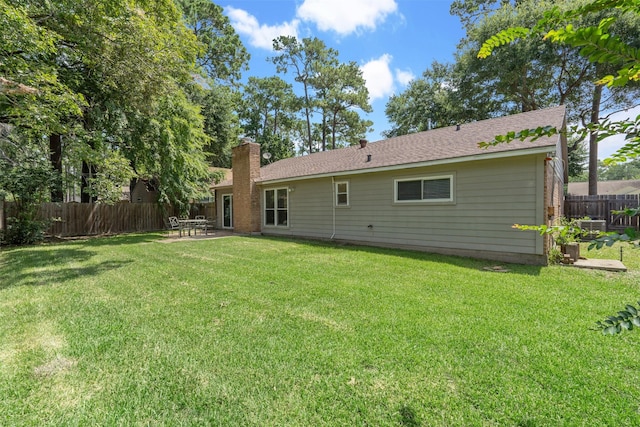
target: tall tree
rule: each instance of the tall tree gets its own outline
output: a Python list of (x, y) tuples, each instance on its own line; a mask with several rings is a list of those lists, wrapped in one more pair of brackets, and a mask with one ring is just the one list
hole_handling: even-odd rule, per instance
[[(60, 134), (72, 127), (75, 121), (80, 115), (84, 99), (61, 82), (54, 61), (58, 51), (57, 47), (58, 35), (39, 26), (29, 16), (26, 7), (9, 4), (2, 0), (0, 6), (0, 123), (11, 124), (14, 132), (28, 132), (31, 138), (40, 138), (40, 135), (51, 135), (51, 165), (60, 175), (62, 170)], [(62, 201), (61, 179), (56, 179), (51, 191), (51, 200)]]
[[(629, 85), (623, 89), (615, 86), (604, 86), (598, 82), (615, 70), (617, 64), (598, 60), (592, 62), (585, 53), (585, 46), (589, 41), (578, 44), (562, 43), (552, 43), (551, 38), (529, 37), (511, 45), (509, 49), (499, 49), (485, 64), (498, 60), (498, 55), (510, 55), (530, 45), (548, 46), (549, 59), (541, 63), (549, 76), (548, 81), (552, 82), (551, 91), (544, 90), (543, 96), (532, 94), (531, 99), (545, 100), (550, 94), (555, 103), (567, 103), (570, 112), (569, 119), (575, 121), (580, 119), (585, 129), (595, 129), (602, 118), (603, 112), (608, 113), (626, 109), (634, 105), (639, 93), (637, 85)], [(513, 9), (515, 19), (483, 33), (476, 41), (492, 39), (492, 34), (501, 33), (509, 28), (517, 28), (521, 35), (530, 27), (534, 27), (546, 16), (556, 16), (555, 24), (569, 28), (590, 27), (596, 29), (604, 18), (609, 35), (632, 46), (637, 46), (639, 42), (637, 35), (640, 30), (640, 19), (637, 14), (604, 8), (597, 10), (587, 8), (583, 14), (573, 14), (569, 12), (584, 3), (577, 1), (566, 1), (547, 4), (541, 2), (521, 1)], [(598, 134), (595, 130), (588, 135), (589, 149), (589, 194), (597, 194)], [(535, 52), (530, 52), (520, 58), (525, 62), (536, 63), (540, 55)], [(522, 12), (530, 10), (535, 12), (528, 20), (520, 20)], [(480, 57), (487, 58), (486, 48), (480, 49), (477, 43), (472, 49), (480, 50)], [(536, 88), (544, 87), (544, 80), (536, 80)], [(535, 106), (535, 109), (548, 104), (545, 102)], [(506, 6), (499, 10), (509, 11), (510, 7)], [(485, 19), (490, 21), (499, 12)], [(505, 61), (499, 61), (501, 67)], [(509, 38), (502, 36), (502, 41)], [(602, 35), (603, 26), (599, 31)], [(598, 36), (597, 32), (592, 34)]]
[(444, 64), (434, 61), (430, 67), (423, 72), (422, 77), (412, 80), (403, 92), (391, 96), (386, 104), (385, 113), (391, 124), (392, 128), (383, 132), (384, 136), (388, 138), (406, 134), (428, 130), (434, 128), (452, 125), (457, 123), (487, 117), (469, 116), (463, 114), (465, 102), (459, 102), (457, 98), (457, 88), (460, 84), (459, 79), (455, 74), (454, 66), (450, 64)]
[[(150, 0), (136, 6), (125, 0), (99, 1), (53, 0), (49, 2), (24, 1), (22, 10), (29, 21), (40, 32), (54, 35), (53, 53), (46, 57), (29, 57), (40, 65), (53, 69), (58, 81), (76, 97), (82, 100), (80, 128), (73, 131), (50, 129), (49, 134), (63, 134), (63, 156), (67, 159), (80, 159), (86, 164), (85, 194), (94, 197), (99, 195), (108, 201), (105, 191), (118, 188), (125, 176), (152, 170), (148, 163), (173, 151), (180, 151), (197, 163), (206, 138), (201, 134), (202, 120), (197, 110), (184, 98), (185, 86), (192, 83), (198, 46), (195, 38), (184, 25), (179, 11), (171, 0)], [(196, 195), (195, 187), (200, 185), (208, 172), (202, 161), (203, 167), (197, 166), (190, 171), (174, 170), (171, 179), (182, 180), (184, 185), (171, 185), (165, 170), (155, 172), (165, 177), (166, 182), (160, 181), (160, 189), (166, 199), (180, 204)], [(170, 100), (181, 108), (160, 109)], [(154, 161), (163, 168), (169, 168), (167, 161)], [(173, 136), (156, 139), (160, 133)], [(114, 185), (100, 185), (110, 179)], [(161, 123), (153, 120), (160, 117), (166, 118)], [(179, 123), (187, 128), (176, 129)], [(5, 34), (5, 28), (1, 28), (0, 33)]]
[(202, 45), (198, 57), (198, 64), (215, 83), (234, 83), (241, 78), (241, 71), (248, 69), (249, 55), (231, 24), (228, 17), (224, 15), (221, 7), (210, 0), (177, 0), (183, 12), (185, 22)]
[(361, 70), (355, 62), (335, 64), (329, 64), (319, 67), (316, 73), (311, 79), (311, 83), (317, 94), (316, 104), (320, 109), (322, 117), (322, 150), (327, 150), (327, 138), (330, 137), (331, 147), (333, 149), (342, 144), (337, 140), (342, 136), (346, 137), (343, 143), (349, 145), (357, 144), (358, 140), (364, 136), (371, 123), (361, 119), (356, 111), (372, 112), (369, 102), (368, 91)]
[(208, 138), (204, 148), (208, 164), (218, 167), (231, 168), (231, 147), (238, 141), (238, 137), (241, 131), (239, 118), (236, 112), (241, 102), (239, 93), (231, 87), (222, 85), (214, 85), (203, 92), (203, 97), (194, 101), (201, 106), (201, 113), (204, 118), (204, 131)]
[(273, 40), (273, 49), (280, 54), (270, 59), (277, 66), (277, 72), (286, 73), (293, 70), (295, 81), (302, 84), (304, 93), (302, 102), (306, 124), (306, 130), (305, 141), (310, 152), (314, 152), (314, 146), (312, 134), (311, 118), (314, 107), (314, 98), (312, 80), (317, 74), (320, 67), (337, 65), (337, 52), (333, 49), (326, 47), (323, 41), (316, 38), (305, 38), (301, 41), (292, 36), (281, 36)]
[[(601, 64), (595, 64), (580, 55), (579, 49), (570, 45), (553, 43), (540, 37), (523, 39), (506, 49), (496, 50), (490, 58), (480, 59), (476, 55), (485, 40), (507, 28), (531, 26), (555, 8), (566, 9), (581, 3), (573, 0), (558, 2), (523, 0), (508, 2), (489, 0), (459, 0), (452, 5), (452, 11), (460, 16), (468, 33), (459, 45), (455, 65), (447, 73), (452, 90), (441, 91), (430, 74), (417, 81), (401, 96), (417, 107), (418, 115), (413, 119), (414, 110), (402, 108), (403, 99), (391, 99), (387, 107), (388, 113), (397, 127), (389, 132), (401, 132), (424, 128), (424, 101), (419, 98), (436, 99), (435, 93), (445, 95), (441, 105), (453, 106), (454, 110), (445, 113), (449, 120), (464, 121), (480, 119), (564, 104), (568, 106), (570, 122), (581, 122), (586, 129), (600, 120), (603, 111), (610, 112), (630, 107), (639, 93), (634, 90), (602, 87), (595, 82), (611, 71)], [(593, 195), (597, 190), (597, 151), (596, 136), (593, 132), (589, 139), (590, 153), (590, 190)], [(616, 32), (624, 34), (627, 40), (633, 40), (640, 27), (637, 19), (628, 16), (618, 21)], [(566, 21), (580, 26), (598, 22), (599, 16), (588, 15)], [(573, 144), (568, 150), (578, 149), (579, 144)], [(428, 110), (431, 116), (437, 106)], [(573, 161), (579, 157), (569, 155)]]
[(252, 138), (261, 145), (263, 153), (269, 153), (260, 160), (265, 164), (289, 157), (294, 156), (294, 145), (292, 139), (296, 136), (300, 122), (296, 115), (301, 106), (299, 99), (294, 93), (291, 85), (277, 76), (262, 78), (250, 77), (244, 88), (243, 102), (239, 113), (245, 135)]
[(295, 120), (295, 114), (300, 105), (291, 85), (277, 76), (262, 78), (250, 77), (244, 87), (243, 104), (240, 114), (245, 132), (249, 137), (256, 138), (267, 134), (280, 135), (288, 134)]

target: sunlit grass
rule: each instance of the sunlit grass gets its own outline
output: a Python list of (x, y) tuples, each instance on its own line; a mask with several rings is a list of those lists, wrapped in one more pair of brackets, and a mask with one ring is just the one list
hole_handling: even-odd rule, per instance
[[(636, 355), (640, 330), (609, 338), (592, 329), (596, 322), (640, 298), (636, 272), (612, 273), (560, 267), (505, 265), (505, 273), (484, 270), (496, 263), (418, 253), (254, 237), (165, 243), (160, 235), (144, 234), (0, 251), (0, 425), (295, 425), (456, 426), (483, 425), (639, 425), (640, 363)], [(625, 250), (625, 264), (640, 266), (638, 253)]]

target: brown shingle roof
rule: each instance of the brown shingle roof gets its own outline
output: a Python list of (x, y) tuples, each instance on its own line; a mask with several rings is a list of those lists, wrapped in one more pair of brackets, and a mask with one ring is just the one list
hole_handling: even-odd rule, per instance
[[(640, 194), (640, 180), (614, 180), (612, 181), (599, 181), (597, 185), (598, 195), (617, 195), (636, 194)], [(567, 193), (571, 195), (588, 195), (588, 182), (570, 182), (568, 185), (568, 189)]]
[[(373, 169), (438, 161), (474, 156), (545, 147), (555, 148), (558, 136), (540, 138), (534, 142), (524, 141), (516, 141), (484, 149), (478, 148), (478, 143), (484, 141), (492, 141), (496, 135), (503, 135), (510, 131), (517, 131), (545, 126), (552, 126), (559, 129), (564, 125), (565, 106), (559, 106), (503, 117), (460, 125), (460, 131), (454, 126), (406, 135), (370, 143), (364, 148), (355, 146), (334, 150), (314, 153), (306, 156), (296, 157), (281, 160), (261, 168), (261, 182)], [(218, 186), (232, 185), (228, 180)], [(366, 160), (371, 155), (370, 161)]]

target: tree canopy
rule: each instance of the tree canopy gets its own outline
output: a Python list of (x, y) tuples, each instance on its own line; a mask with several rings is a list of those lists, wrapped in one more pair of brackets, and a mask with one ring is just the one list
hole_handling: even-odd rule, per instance
[[(483, 55), (485, 42), (498, 44), (513, 41), (546, 17), (556, 13), (561, 14), (566, 26), (598, 26), (604, 14), (613, 20), (609, 30), (618, 38), (632, 44), (638, 44), (637, 34), (640, 30), (640, 20), (637, 15), (623, 11), (591, 11), (584, 15), (570, 14), (571, 9), (585, 3), (578, 0), (567, 0), (559, 2), (523, 0), (508, 2), (489, 0), (460, 0), (452, 4), (452, 12), (460, 17), (465, 26), (467, 36), (459, 43), (455, 64), (433, 64), (420, 79), (414, 81), (405, 92), (391, 98), (387, 106), (387, 114), (393, 127), (387, 135), (424, 130), (428, 124), (435, 126), (471, 121), (563, 104), (567, 105), (569, 123), (573, 123), (586, 130), (606, 119), (608, 114), (634, 106), (640, 92), (635, 84), (624, 87), (598, 84), (612, 69), (613, 65), (593, 61), (583, 55), (580, 47), (542, 37), (522, 37), (501, 49), (492, 49), (492, 55)], [(569, 138), (569, 168), (572, 174), (580, 174), (581, 158), (578, 152), (583, 149), (583, 140), (588, 139), (590, 181), (597, 192), (597, 143), (600, 133), (581, 132), (578, 138)]]
[[(249, 57), (220, 8), (212, 3), (194, 0), (181, 0), (182, 11), (172, 0), (147, 0), (143, 2), (124, 0), (97, 1), (53, 0), (48, 2), (24, 1), (18, 6), (0, 0), (0, 120), (9, 130), (0, 140), (0, 148), (19, 138), (41, 153), (38, 158), (52, 162), (59, 173), (64, 162), (67, 182), (82, 179), (85, 199), (114, 200), (127, 180), (135, 176), (153, 178), (157, 181), (161, 202), (169, 202), (181, 207), (207, 193), (210, 181), (206, 151), (210, 150), (209, 161), (219, 161), (229, 143), (237, 134), (232, 112), (236, 103), (230, 90), (219, 89), (218, 85), (234, 84)], [(3, 150), (5, 162), (23, 162), (15, 156), (8, 161), (9, 150)], [(49, 136), (50, 145), (43, 144), (43, 136)]]
[[(638, 23), (640, 16), (636, 0), (594, 0), (586, 3), (577, 2), (566, 8), (555, 6), (549, 10), (531, 27), (514, 26), (501, 31), (486, 40), (478, 53), (479, 58), (487, 58), (500, 46), (513, 43), (522, 39), (537, 39), (548, 40), (555, 44), (569, 46), (576, 49), (579, 55), (595, 67), (600, 68), (595, 85), (600, 88), (605, 87), (610, 89), (621, 88), (622, 94), (630, 97), (631, 101), (637, 101), (637, 83), (640, 79), (640, 41), (638, 37)], [(593, 135), (596, 142), (609, 136), (622, 133), (626, 134), (628, 143), (612, 156), (612, 161), (622, 161), (640, 156), (640, 138), (637, 131), (640, 120), (640, 115), (634, 119), (615, 121), (609, 119), (591, 121), (584, 129)], [(575, 19), (588, 19), (575, 24)]]
[[(303, 114), (304, 125), (295, 127), (302, 130), (300, 135), (305, 151), (310, 152), (354, 144), (363, 137), (372, 125), (370, 121), (362, 119), (358, 111), (370, 112), (369, 96), (361, 70), (354, 62), (340, 63), (337, 51), (326, 46), (324, 42), (316, 38), (305, 38), (301, 40), (291, 36), (281, 36), (273, 40), (274, 51), (279, 54), (271, 58), (278, 73), (292, 73), (295, 81), (302, 86), (303, 94), (299, 99)], [(319, 113), (320, 119), (312, 123), (313, 113)]]

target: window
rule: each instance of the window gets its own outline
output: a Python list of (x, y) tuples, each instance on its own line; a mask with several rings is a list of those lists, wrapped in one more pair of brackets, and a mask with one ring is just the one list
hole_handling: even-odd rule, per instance
[(335, 182), (335, 190), (336, 198), (335, 202), (336, 206), (349, 206), (349, 182)]
[(395, 202), (425, 201), (430, 202), (453, 202), (453, 175), (441, 176), (415, 179), (399, 180), (395, 180)]
[(265, 190), (265, 225), (278, 226), (288, 226), (288, 188), (281, 188), (279, 189)]

